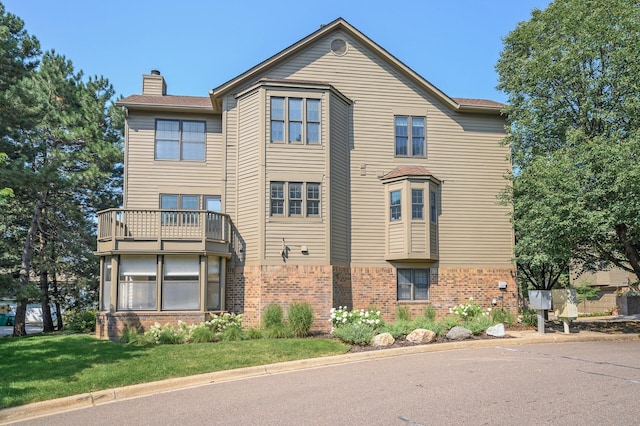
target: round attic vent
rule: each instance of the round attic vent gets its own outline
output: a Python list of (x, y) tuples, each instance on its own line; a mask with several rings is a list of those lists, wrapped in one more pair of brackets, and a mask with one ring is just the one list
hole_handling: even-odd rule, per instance
[(335, 54), (339, 56), (342, 56), (346, 54), (347, 50), (347, 45), (346, 43), (343, 39), (337, 38), (332, 41), (331, 46), (331, 51)]

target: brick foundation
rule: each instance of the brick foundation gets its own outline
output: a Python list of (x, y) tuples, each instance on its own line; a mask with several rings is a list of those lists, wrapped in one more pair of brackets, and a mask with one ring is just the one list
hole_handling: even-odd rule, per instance
[(157, 322), (163, 325), (168, 323), (175, 326), (181, 321), (191, 325), (191, 324), (204, 322), (207, 318), (208, 313), (202, 312), (117, 312), (113, 313), (105, 312), (99, 312), (97, 316), (96, 327), (96, 337), (102, 339), (108, 339), (113, 341), (117, 341), (124, 331), (127, 326), (137, 328), (143, 331), (147, 331), (153, 324)]
[[(449, 314), (449, 309), (458, 304), (467, 302), (471, 297), (484, 308), (493, 307), (509, 309), (513, 314), (517, 312), (517, 294), (512, 268), (440, 268), (431, 270), (429, 301), (397, 301), (396, 272), (395, 267), (357, 267), (322, 265), (284, 265), (270, 266), (253, 265), (239, 268), (229, 268), (226, 275), (225, 306), (227, 311), (243, 314), (243, 325), (248, 326), (260, 326), (262, 310), (271, 303), (281, 305), (286, 313), (291, 302), (308, 302), (313, 308), (315, 316), (312, 331), (327, 331), (331, 328), (328, 318), (331, 307), (345, 306), (349, 309), (359, 309), (373, 307), (381, 311), (384, 321), (394, 321), (397, 306), (407, 307), (413, 317), (423, 314), (426, 306), (433, 306), (439, 318)], [(96, 337), (116, 340), (126, 326), (140, 326), (145, 330), (156, 322), (175, 324), (180, 320), (189, 324), (205, 321), (207, 312), (116, 312), (116, 314), (98, 313)], [(498, 282), (507, 282), (506, 290), (499, 290)]]

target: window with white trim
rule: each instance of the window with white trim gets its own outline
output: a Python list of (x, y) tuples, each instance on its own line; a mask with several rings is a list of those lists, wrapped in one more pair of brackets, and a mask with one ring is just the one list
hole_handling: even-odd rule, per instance
[(397, 296), (398, 300), (429, 300), (429, 290), (430, 284), (429, 269), (399, 269), (397, 271)]
[(270, 216), (294, 217), (320, 217), (320, 183), (312, 182), (270, 182)]
[(425, 134), (425, 117), (409, 116), (395, 116), (395, 157), (426, 157)]
[(390, 191), (390, 221), (397, 221), (401, 220), (401, 203), (402, 199), (401, 194), (401, 190)]
[(270, 98), (270, 138), (272, 143), (284, 143), (301, 144), (320, 144), (321, 110), (320, 99), (312, 98), (288, 97), (277, 97), (275, 96)]
[(205, 161), (205, 121), (172, 120), (162, 119), (157, 119), (155, 133), (155, 160), (162, 160)]
[(412, 220), (422, 220), (424, 217), (424, 198), (422, 189), (411, 189), (412, 199)]

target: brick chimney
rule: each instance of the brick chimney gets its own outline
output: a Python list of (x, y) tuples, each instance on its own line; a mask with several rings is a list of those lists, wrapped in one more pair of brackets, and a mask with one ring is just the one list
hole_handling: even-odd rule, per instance
[(164, 78), (158, 70), (151, 70), (150, 74), (143, 75), (143, 79), (142, 94), (145, 95), (166, 96), (167, 88)]

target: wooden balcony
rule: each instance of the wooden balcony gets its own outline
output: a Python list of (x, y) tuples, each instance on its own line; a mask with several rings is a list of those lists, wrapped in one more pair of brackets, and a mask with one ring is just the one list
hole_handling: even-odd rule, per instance
[(198, 210), (172, 210), (108, 209), (98, 213), (98, 234), (97, 255), (104, 255), (131, 253), (139, 254), (170, 253), (199, 253), (205, 255), (216, 255), (230, 257), (231, 221), (228, 215), (214, 212)]

